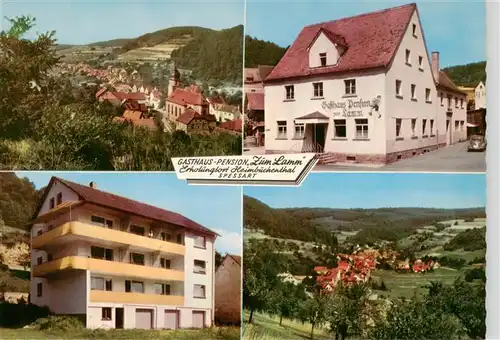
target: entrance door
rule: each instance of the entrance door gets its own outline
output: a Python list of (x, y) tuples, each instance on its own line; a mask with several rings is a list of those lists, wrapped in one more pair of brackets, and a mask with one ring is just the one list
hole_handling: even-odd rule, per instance
[(320, 152), (319, 151), (323, 152), (325, 144), (326, 131), (325, 130), (326, 124), (314, 124), (314, 128), (313, 135), (315, 143), (321, 147), (321, 150), (316, 150), (316, 152)]
[(192, 327), (195, 328), (204, 328), (205, 326), (205, 312), (203, 311), (193, 311), (192, 314)]
[(153, 311), (149, 309), (136, 309), (136, 328), (141, 329), (152, 329), (153, 317)]
[(165, 323), (164, 328), (169, 329), (175, 329), (179, 328), (179, 315), (178, 311), (174, 310), (165, 310)]
[(124, 308), (116, 308), (115, 311), (116, 315), (115, 316), (115, 328), (119, 329), (123, 329), (124, 327)]

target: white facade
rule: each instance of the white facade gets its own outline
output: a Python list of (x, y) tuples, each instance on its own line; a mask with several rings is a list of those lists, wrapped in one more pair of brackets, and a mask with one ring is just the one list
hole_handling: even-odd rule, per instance
[(475, 110), (487, 108), (486, 107), (486, 90), (485, 86), (483, 82), (481, 82), (476, 86), (475, 91)]
[[(415, 10), (391, 64), (384, 69), (334, 74), (324, 74), (265, 83), (265, 144), (267, 153), (316, 152), (329, 155), (331, 162), (383, 163), (390, 162), (432, 150), (446, 144), (446, 116), (439, 108), (436, 86), (417, 11)], [(315, 68), (335, 65), (342, 57), (343, 47), (336, 44), (321, 31), (309, 47), (309, 68)], [(465, 113), (456, 120), (465, 120)]]
[[(76, 315), (85, 320), (88, 328), (148, 328), (136, 324), (141, 310), (151, 311), (152, 319), (151, 328), (172, 328), (172, 322), (168, 322), (167, 313), (178, 315), (176, 328), (208, 327), (213, 324), (214, 294), (214, 238), (175, 225), (165, 225), (164, 231), (173, 235), (172, 242), (176, 242), (178, 234), (185, 250), (183, 255), (169, 252), (166, 240), (165, 252), (148, 250), (139, 244), (127, 246), (107, 240), (100, 240), (98, 236), (88, 237), (69, 234), (56, 237), (53, 244), (44, 246), (42, 250), (32, 248), (31, 302), (37, 305), (49, 307), (54, 313)], [(172, 278), (168, 275), (163, 279), (145, 276), (141, 277), (133, 273), (129, 276), (117, 275), (102, 268), (98, 271), (86, 270), (64, 270), (64, 263), (51, 275), (37, 276), (37, 266), (71, 258), (94, 258), (91, 247), (98, 247), (111, 250), (111, 258), (105, 258), (108, 267), (112, 269), (113, 263), (130, 263), (131, 253), (144, 254), (144, 267), (162, 268), (160, 258), (169, 259), (169, 269), (184, 273), (182, 279)], [(93, 205), (75, 206), (75, 208), (50, 221), (36, 224), (32, 227), (32, 240), (64, 225), (68, 222), (80, 222), (84, 225), (92, 227), (96, 225), (92, 220), (92, 215), (102, 217), (111, 222), (113, 226), (100, 229), (112, 229), (123, 233), (124, 217), (112, 209), (97, 207)], [(68, 201), (79, 202), (79, 195), (56, 179), (49, 190), (38, 214), (43, 215), (50, 210), (52, 198), (55, 207)], [(92, 280), (108, 280), (110, 285), (95, 290), (117, 293), (121, 297), (134, 302), (120, 303), (109, 301), (94, 302), (91, 298)], [(170, 305), (158, 303), (152, 304), (157, 294), (155, 284), (169, 285), (169, 292), (158, 297), (159, 300), (166, 295), (179, 297), (182, 303)], [(143, 227), (146, 235), (153, 233), (159, 237), (158, 227), (146, 219), (128, 215), (128, 223)], [(127, 282), (142, 282), (143, 292), (139, 293), (129, 289), (133, 298), (127, 299)], [(194, 260), (205, 262), (205, 273), (196, 273)], [(195, 285), (204, 286), (204, 297), (195, 296)], [(195, 238), (204, 237), (205, 248), (196, 247)], [(117, 325), (117, 309), (123, 310), (122, 324)], [(193, 317), (199, 319), (204, 316), (203, 324), (195, 323)], [(110, 311), (109, 317), (103, 318), (104, 308)], [(58, 194), (62, 194), (61, 201), (57, 201)], [(200, 295), (199, 287), (196, 292)]]

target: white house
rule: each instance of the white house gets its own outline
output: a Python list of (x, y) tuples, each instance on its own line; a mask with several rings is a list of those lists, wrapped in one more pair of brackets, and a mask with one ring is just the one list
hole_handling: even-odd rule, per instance
[(486, 90), (485, 86), (483, 82), (481, 82), (476, 86), (475, 91), (475, 110), (487, 108), (486, 107)]
[[(379, 11), (304, 27), (278, 64), (265, 80), (265, 144), (267, 153), (318, 152), (322, 154), (322, 161), (326, 163), (366, 163), (385, 164), (433, 150), (448, 143), (446, 129), (447, 115), (438, 110), (438, 100), (437, 85), (440, 81), (434, 77), (416, 4), (410, 4)], [(453, 120), (465, 120), (465, 112), (454, 113)]]
[(32, 222), (31, 237), (32, 268), (31, 273), (31, 303), (48, 307), (56, 314), (80, 316), (88, 328), (123, 328), (166, 329), (208, 327), (214, 323), (214, 249), (215, 233), (184, 216), (158, 208), (98, 190), (94, 182), (86, 186), (53, 177), (45, 190), (35, 218)]

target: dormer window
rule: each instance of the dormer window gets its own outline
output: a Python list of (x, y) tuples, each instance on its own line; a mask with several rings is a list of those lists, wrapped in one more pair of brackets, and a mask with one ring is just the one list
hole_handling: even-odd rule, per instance
[(320, 61), (320, 65), (323, 67), (327, 65), (327, 57), (326, 53), (320, 53), (319, 55)]

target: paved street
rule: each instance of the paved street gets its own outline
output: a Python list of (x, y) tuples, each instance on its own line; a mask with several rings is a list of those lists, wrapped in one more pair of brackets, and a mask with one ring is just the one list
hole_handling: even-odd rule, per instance
[(467, 152), (468, 142), (462, 142), (446, 147), (418, 156), (381, 167), (368, 167), (356, 166), (334, 165), (324, 165), (316, 166), (314, 171), (336, 171), (340, 170), (353, 171), (400, 171), (443, 172), (486, 172), (486, 152)]

